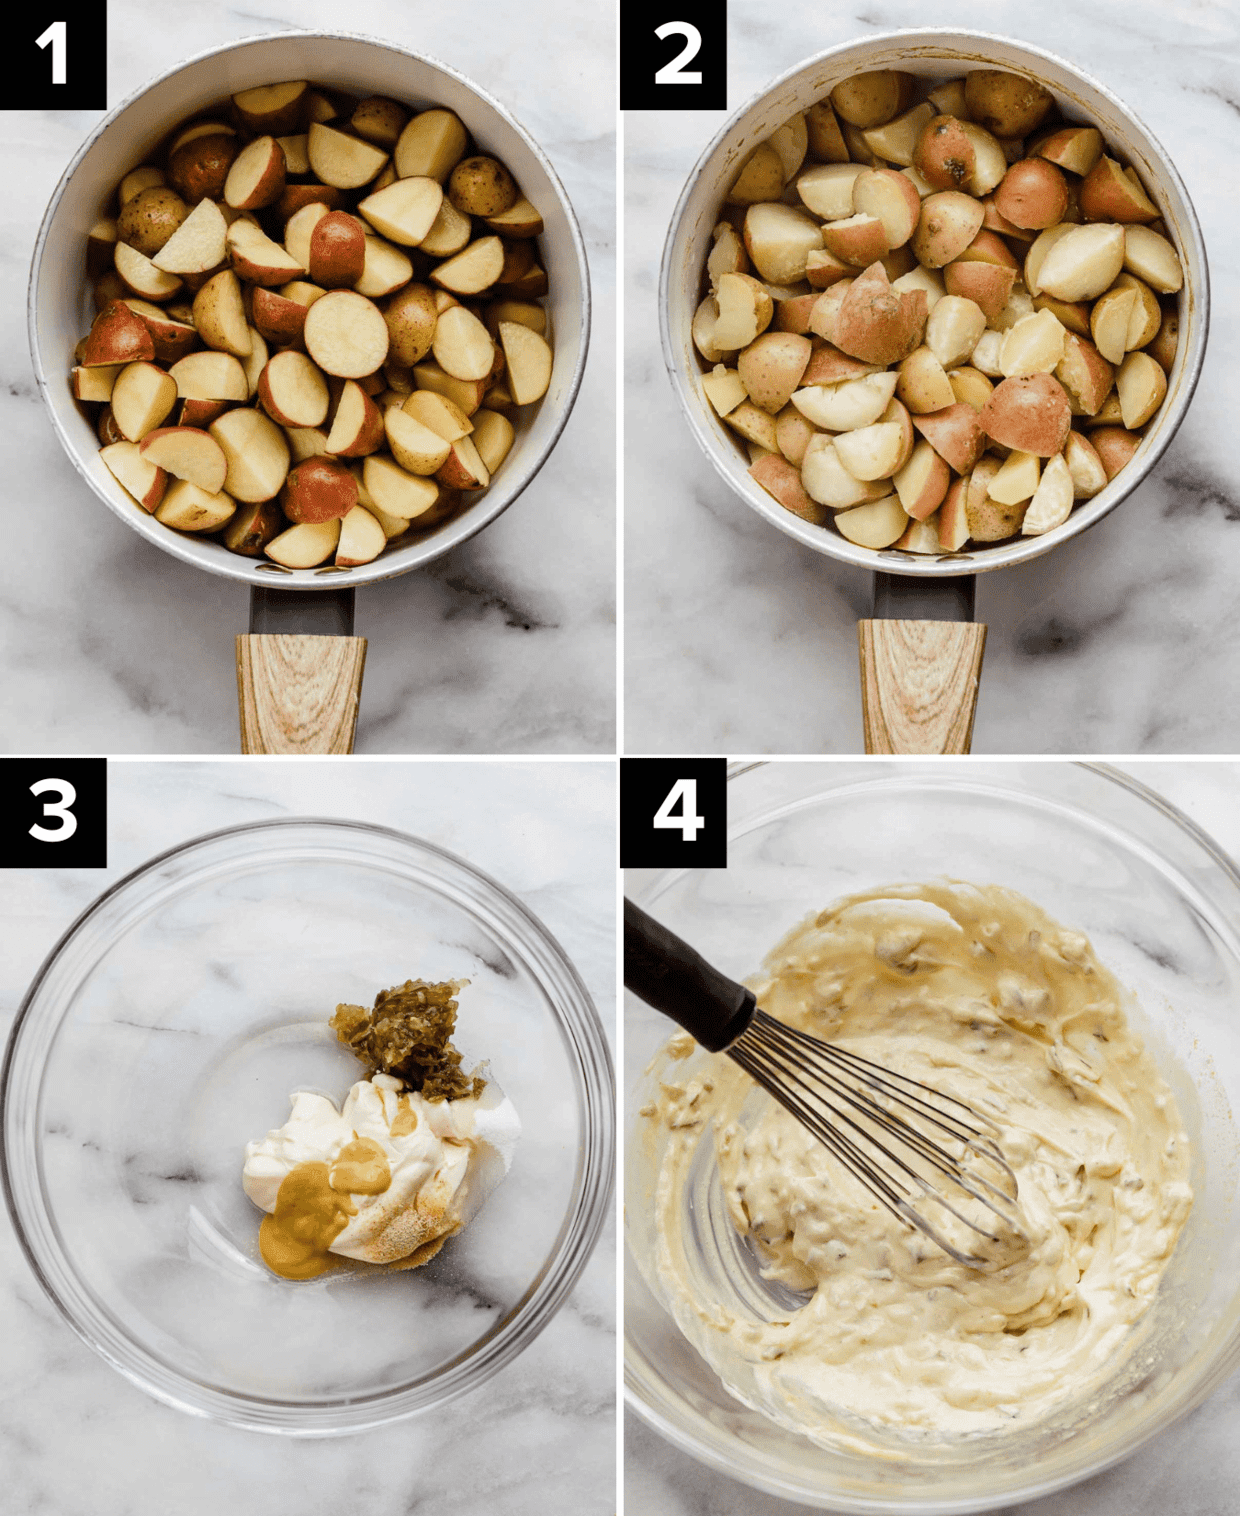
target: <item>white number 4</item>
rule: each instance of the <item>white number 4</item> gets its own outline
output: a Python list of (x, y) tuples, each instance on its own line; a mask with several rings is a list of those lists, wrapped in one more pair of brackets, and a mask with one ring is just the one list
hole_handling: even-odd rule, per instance
[[(707, 824), (697, 813), (696, 779), (679, 779), (673, 786), (656, 813), (653, 824), (656, 829), (679, 829), (684, 840), (691, 843), (695, 841), (697, 832)], [(682, 811), (679, 816), (673, 814), (673, 809), (679, 802)]]
[(31, 793), (37, 796), (49, 790), (55, 790), (60, 798), (56, 801), (44, 801), (43, 815), (49, 819), (54, 818), (61, 824), (54, 830), (36, 824), (29, 828), (29, 834), (41, 842), (59, 842), (67, 840), (74, 835), (79, 822), (70, 809), (77, 799), (75, 787), (66, 780), (55, 778), (46, 778), (30, 786)]
[(50, 43), (52, 51), (52, 84), (65, 84), (67, 75), (66, 60), (66, 40), (67, 26), (63, 20), (51, 23), (35, 42), (40, 49), (46, 48)]
[(681, 52), (655, 74), (655, 84), (702, 84), (702, 75), (700, 71), (683, 71), (683, 66), (693, 60), (701, 49), (702, 41), (700, 30), (690, 23), (682, 21), (672, 21), (655, 28), (655, 34), (661, 41), (672, 35), (684, 38), (685, 45)]

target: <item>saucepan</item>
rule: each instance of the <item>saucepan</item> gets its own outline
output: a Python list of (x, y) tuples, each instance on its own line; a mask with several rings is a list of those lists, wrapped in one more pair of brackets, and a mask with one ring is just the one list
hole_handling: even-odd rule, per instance
[[(874, 575), (874, 615), (859, 625), (866, 749), (872, 752), (968, 752), (987, 629), (973, 621), (975, 576), (1039, 558), (1099, 522), (1134, 491), (1157, 464), (1188, 409), (1203, 364), (1209, 315), (1208, 264), (1200, 226), (1179, 172), (1147, 127), (1110, 90), (1073, 64), (1030, 44), (981, 32), (931, 29), (884, 33), (826, 50), (785, 73), (732, 114), (700, 157), (677, 203), (664, 249), (660, 279), (660, 324), (665, 363), (693, 435), (715, 469), (733, 490), (766, 520), (804, 545)], [(979, 66), (1029, 74), (1051, 91), (1065, 120), (1094, 123), (1111, 146), (1133, 165), (1163, 218), (1185, 271), (1179, 299), (1179, 342), (1163, 405), (1152, 420), (1133, 459), (1099, 494), (1077, 505), (1065, 523), (1042, 536), (1018, 537), (971, 552), (935, 555), (863, 548), (784, 509), (748, 475), (748, 457), (716, 417), (701, 387), (701, 368), (691, 337), (691, 321), (702, 292), (702, 272), (725, 195), (748, 153), (792, 116), (827, 96), (835, 84), (859, 72), (893, 68), (940, 80), (955, 77)]]
[[(351, 752), (363, 671), (365, 639), (352, 637), (355, 587), (425, 567), (490, 524), (518, 497), (542, 467), (566, 424), (579, 390), (591, 328), (589, 278), (583, 239), (568, 197), (546, 154), (504, 106), (453, 68), (392, 43), (343, 32), (265, 35), (215, 48), (175, 67), (115, 107), (92, 133), (63, 174), (44, 216), (35, 245), (29, 289), (29, 337), (36, 378), (57, 435), (75, 467), (101, 500), (134, 531), (186, 564), (251, 585), (250, 636), (236, 639), (244, 752)], [(176, 123), (238, 91), (299, 77), (360, 96), (389, 95), (412, 107), (446, 106), (457, 113), (480, 150), (502, 159), (544, 219), (539, 249), (549, 275), (548, 313), (554, 341), (554, 363), (548, 391), (538, 405), (522, 409), (513, 446), (492, 486), (454, 518), (360, 567), (295, 570), (233, 553), (220, 542), (173, 531), (136, 506), (101, 462), (92, 419), (71, 395), (68, 376), (75, 344), (88, 331), (95, 312), (85, 264), (86, 234), (109, 207), (118, 179), (146, 158)]]

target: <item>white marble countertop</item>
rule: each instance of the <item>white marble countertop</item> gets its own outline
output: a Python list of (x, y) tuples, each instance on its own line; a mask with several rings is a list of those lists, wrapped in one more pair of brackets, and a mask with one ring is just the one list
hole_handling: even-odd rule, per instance
[[(5, 1372), (0, 1379), (0, 1508), (14, 1516), (151, 1516), (168, 1511), (207, 1516), (227, 1511), (283, 1516), (330, 1511), (346, 1516), (402, 1516), (415, 1510), (450, 1509), (459, 1516), (606, 1516), (615, 1510), (614, 1228), (610, 1222), (575, 1288), (535, 1343), (482, 1387), (445, 1408), (354, 1437), (304, 1442), (234, 1430), (169, 1409), (125, 1381), (73, 1335), (33, 1278), (4, 1213), (0, 1222), (0, 1326)], [(614, 765), (597, 761), (507, 763), (358, 761), (264, 760), (252, 764), (113, 762), (109, 870), (0, 872), (0, 1036), (6, 1036), (14, 1012), (43, 957), (79, 911), (111, 883), (158, 851), (219, 826), (286, 815), (323, 815), (384, 823), (452, 849), (508, 886), (546, 925), (576, 964), (612, 1036), (615, 999)]]
[[(985, 1516), (1230, 1516), (1237, 1508), (1236, 1492), (1240, 1487), (1240, 1446), (1234, 1433), (1240, 1412), (1240, 1374), (1235, 1375), (1193, 1412), (1115, 1468), (1053, 1496), (999, 1508)], [(664, 1441), (634, 1411), (626, 1409), (624, 1424), (624, 1478), (627, 1509), (650, 1516), (804, 1516), (809, 1508), (764, 1494), (712, 1470)], [(1240, 815), (1234, 803), (1240, 764), (1146, 760), (1119, 765), (1173, 803), (1208, 833), (1233, 859), (1240, 860)]]
[[(974, 736), (974, 752), (1228, 752), (1240, 747), (1240, 662), (1229, 655), (1237, 609), (1237, 501), (1230, 447), (1235, 388), (1228, 366), (1240, 335), (1240, 298), (1231, 279), (1240, 121), (1234, 79), (1240, 40), (1240, 11), (1224, 0), (1205, 0), (1191, 7), (1047, 0), (1034, 8), (942, 0), (930, 16), (917, 0), (883, 0), (862, 9), (793, 3), (773, 14), (755, 0), (734, 0), (729, 9), (729, 101), (734, 108), (805, 56), (870, 33), (927, 26), (982, 28), (1028, 40), (1077, 64), (1130, 104), (1177, 164), (1199, 216), (1212, 266), (1212, 322), (1205, 371), (1185, 423), (1151, 478), (1097, 527), (1031, 564), (978, 578), (977, 617), (990, 626)], [(631, 752), (861, 752), (856, 623), (870, 608), (870, 576), (797, 544), (759, 518), (719, 479), (688, 431), (663, 369), (656, 311), (658, 262), (676, 199), (697, 157), (722, 124), (724, 113), (627, 113), (624, 123), (626, 416), (625, 750)]]
[[(114, 103), (185, 57), (234, 38), (284, 30), (347, 29), (400, 43), (449, 63), (502, 99), (543, 146), (565, 184), (586, 238), (595, 301), (591, 356), (575, 410), (553, 456), (519, 501), (487, 530), (422, 571), (366, 587), (357, 599), (357, 632), (369, 639), (357, 752), (614, 752), (615, 667), (614, 362), (614, 53), (612, 12), (587, 17), (563, 0), (516, 9), (488, 3), (466, 23), (456, 8), (352, 0), (343, 13), (331, 0), (274, 0), (253, 12), (232, 4), (179, 7), (174, 26), (157, 0), (112, 0), (109, 10), (109, 101)], [(43, 752), (237, 752), (239, 741), (232, 638), (248, 629), (248, 587), (192, 569), (143, 542), (101, 506), (64, 455), (36, 392), (26, 338), (26, 285), (34, 234), (62, 170), (102, 113), (10, 111), (0, 121), (9, 185), (0, 217), (0, 435), (9, 471), (5, 515), (12, 524), (0, 582), (0, 638), (7, 649), (2, 691), (9, 750)]]

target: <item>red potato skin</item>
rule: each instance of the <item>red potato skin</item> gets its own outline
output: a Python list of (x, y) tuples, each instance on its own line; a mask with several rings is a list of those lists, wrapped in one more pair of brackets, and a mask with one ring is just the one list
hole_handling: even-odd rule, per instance
[(315, 224), (310, 237), (310, 281), (326, 289), (351, 288), (362, 276), (365, 258), (365, 229), (360, 221), (342, 210), (330, 211)]
[(337, 188), (316, 183), (312, 184), (286, 184), (274, 206), (274, 214), (283, 223), (304, 206), (317, 203), (326, 205), (330, 211), (341, 208), (345, 203), (345, 193)]
[(251, 313), (253, 324), (262, 336), (270, 343), (286, 345), (296, 341), (301, 335), (308, 307), (264, 287), (255, 287), (252, 294)]
[(931, 119), (921, 133), (913, 153), (913, 164), (934, 188), (940, 190), (960, 190), (975, 166), (975, 152), (958, 119), (941, 114)]
[(832, 384), (864, 376), (875, 371), (876, 365), (859, 361), (844, 354), (831, 344), (819, 342), (814, 348), (800, 382), (802, 387), (821, 384)]
[(761, 459), (750, 467), (749, 473), (780, 505), (795, 515), (814, 524), (822, 525), (831, 513), (828, 508), (820, 505), (809, 497), (802, 484), (799, 470), (785, 459), (776, 454)]
[(344, 517), (357, 503), (357, 481), (347, 468), (324, 457), (315, 457), (301, 463), (291, 470), (280, 492), (279, 501), (286, 517), (295, 524), (307, 523), (316, 524)]
[(155, 360), (154, 342), (147, 325), (126, 305), (120, 300), (108, 304), (95, 319), (82, 350), (81, 363), (86, 367)]
[(1068, 397), (1061, 384), (1050, 375), (1041, 373), (1003, 380), (988, 398), (980, 413), (980, 424), (992, 439), (1003, 446), (1049, 458), (1062, 450), (1071, 427), (1072, 414)]
[(1141, 440), (1140, 434), (1128, 431), (1121, 427), (1099, 427), (1090, 432), (1088, 439), (1099, 458), (1110, 482), (1132, 458)]
[(936, 412), (911, 417), (912, 425), (931, 445), (935, 451), (956, 473), (965, 474), (975, 466), (985, 450), (988, 438), (973, 407), (965, 403), (958, 403)]
[(1011, 165), (995, 192), (994, 201), (997, 212), (1017, 228), (1039, 230), (1058, 224), (1068, 207), (1068, 185), (1066, 177), (1060, 169), (1046, 159), (1036, 157), (1021, 160)]
[(863, 362), (886, 367), (905, 358), (920, 345), (928, 314), (925, 290), (920, 289), (899, 294), (892, 290), (881, 264), (876, 262), (854, 281), (841, 301), (835, 324), (835, 344), (846, 354)]

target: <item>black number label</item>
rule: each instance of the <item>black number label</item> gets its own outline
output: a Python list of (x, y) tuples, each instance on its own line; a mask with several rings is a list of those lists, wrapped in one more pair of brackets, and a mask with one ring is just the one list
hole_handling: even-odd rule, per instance
[(107, 106), (107, 70), (108, 0), (78, 0), (68, 5), (49, 0), (34, 0), (12, 14), (5, 35), (7, 69), (5, 97), (0, 110), (105, 110)]
[(696, 58), (702, 47), (702, 38), (699, 29), (690, 23), (682, 21), (672, 21), (655, 28), (655, 36), (664, 41), (670, 36), (681, 36), (685, 41), (685, 47), (676, 57), (655, 73), (655, 84), (670, 84), (699, 85), (702, 81), (701, 71), (684, 72), (682, 67)]
[(100, 758), (0, 758), (0, 868), (107, 868), (107, 760)]
[(727, 802), (726, 759), (683, 757), (679, 758), (623, 758), (620, 765), (621, 838), (620, 861), (625, 868), (714, 868), (727, 867)]
[(727, 0), (676, 0), (674, 7), (670, 0), (666, 7), (620, 7), (620, 105), (626, 111), (661, 110), (722, 110), (727, 108)]

